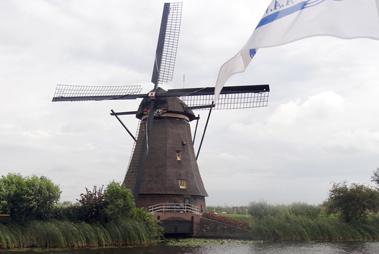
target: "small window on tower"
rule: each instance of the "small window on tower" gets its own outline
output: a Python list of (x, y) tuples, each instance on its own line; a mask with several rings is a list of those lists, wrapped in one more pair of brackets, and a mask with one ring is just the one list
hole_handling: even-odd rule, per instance
[(176, 153), (176, 157), (177, 161), (181, 161), (181, 151), (177, 150)]
[(179, 180), (179, 188), (182, 189), (187, 189), (187, 181), (185, 180)]

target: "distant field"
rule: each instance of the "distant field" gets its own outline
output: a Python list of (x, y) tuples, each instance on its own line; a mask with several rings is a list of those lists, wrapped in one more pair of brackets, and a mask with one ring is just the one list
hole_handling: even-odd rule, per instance
[(251, 225), (252, 219), (251, 215), (241, 214), (219, 214), (228, 218), (229, 218), (245, 222), (249, 224), (250, 225)]

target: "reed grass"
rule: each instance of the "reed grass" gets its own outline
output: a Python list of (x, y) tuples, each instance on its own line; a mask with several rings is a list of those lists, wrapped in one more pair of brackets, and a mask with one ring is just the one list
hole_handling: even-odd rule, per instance
[(365, 222), (352, 224), (345, 223), (340, 220), (337, 214), (327, 214), (318, 206), (305, 205), (301, 204), (287, 205), (270, 205), (263, 203), (259, 204), (255, 203), (250, 206), (251, 221), (251, 232), (253, 240), (278, 241), (368, 241), (375, 241), (379, 240), (379, 216), (374, 214)]
[(125, 219), (117, 222), (111, 222), (104, 224), (100, 224), (76, 223), (68, 221), (60, 221), (56, 220), (48, 221), (34, 221), (24, 224), (8, 223), (10, 224), (0, 224), (0, 249), (31, 248), (84, 248), (107, 247), (115, 247), (135, 245), (143, 245), (151, 243), (157, 240), (157, 232), (152, 232), (152, 227), (148, 227), (145, 223), (137, 221)]

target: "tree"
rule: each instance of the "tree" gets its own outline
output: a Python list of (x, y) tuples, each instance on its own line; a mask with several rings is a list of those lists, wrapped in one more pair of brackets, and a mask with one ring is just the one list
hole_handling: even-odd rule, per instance
[(379, 192), (372, 188), (362, 185), (356, 184), (352, 184), (349, 186), (345, 183), (341, 183), (339, 184), (334, 184), (330, 191), (329, 196), (327, 203), (328, 209), (331, 212), (338, 212), (341, 216), (344, 221), (348, 223), (359, 222), (365, 221), (367, 219), (367, 215), (371, 212), (379, 212)]
[(104, 187), (98, 188), (95, 185), (92, 190), (85, 188), (86, 192), (81, 194), (80, 195), (80, 199), (78, 199), (79, 204), (80, 202), (79, 216), (78, 216), (80, 220), (83, 220), (87, 222), (94, 222), (98, 221), (102, 222), (106, 220), (105, 213), (105, 206), (103, 188)]
[(60, 188), (45, 177), (39, 177), (35, 176), (27, 177), (23, 177), (17, 174), (9, 174), (5, 176), (0, 177), (0, 204), (1, 212), (8, 213), (10, 214), (13, 220), (22, 221), (29, 219), (43, 219), (50, 218), (52, 215), (54, 207), (58, 201), (61, 193)]
[(128, 189), (113, 181), (108, 185), (104, 194), (104, 200), (106, 204), (105, 212), (108, 219), (111, 220), (117, 220), (123, 217), (129, 217), (133, 216), (133, 213), (135, 209), (135, 205), (132, 193)]
[(373, 182), (375, 182), (379, 187), (379, 168), (377, 168), (374, 172), (372, 178), (371, 178)]
[(9, 213), (6, 197), (6, 193), (4, 187), (5, 187), (0, 180), (0, 214), (7, 214)]
[(107, 186), (104, 192), (102, 187), (98, 189), (95, 185), (91, 191), (86, 187), (86, 192), (81, 194), (78, 200), (80, 207), (70, 206), (72, 211), (66, 208), (66, 212), (74, 212), (76, 208), (79, 208), (78, 212), (79, 214), (78, 219), (83, 220), (89, 222), (101, 222), (118, 220), (122, 218), (134, 218), (136, 211), (136, 209), (132, 193), (126, 188), (115, 182), (111, 182)]

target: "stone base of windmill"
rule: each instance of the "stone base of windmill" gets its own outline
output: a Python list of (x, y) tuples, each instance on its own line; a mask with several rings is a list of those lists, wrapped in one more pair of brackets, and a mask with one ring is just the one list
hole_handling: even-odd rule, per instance
[(200, 223), (201, 215), (191, 214), (164, 213), (159, 215), (160, 217), (160, 225), (163, 227), (165, 236), (167, 237), (174, 236), (174, 237), (181, 236), (185, 237), (185, 236), (189, 237), (196, 236), (199, 231), (199, 227)]
[(201, 213), (197, 207), (191, 205), (178, 203), (172, 204), (167, 203), (150, 207), (150, 209), (154, 210), (153, 214), (163, 228), (165, 237), (189, 237), (210, 238), (233, 239), (250, 239), (251, 237), (248, 228), (248, 226), (243, 223), (231, 220), (227, 218), (209, 213)]
[(165, 237), (176, 236), (196, 236), (199, 231), (199, 227), (202, 214), (198, 207), (190, 204), (180, 203), (163, 203), (155, 205), (149, 207), (149, 211), (152, 213), (164, 230)]

